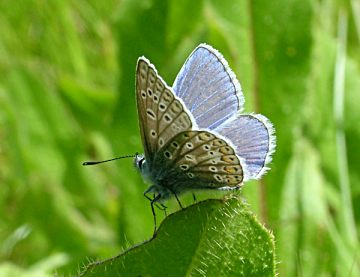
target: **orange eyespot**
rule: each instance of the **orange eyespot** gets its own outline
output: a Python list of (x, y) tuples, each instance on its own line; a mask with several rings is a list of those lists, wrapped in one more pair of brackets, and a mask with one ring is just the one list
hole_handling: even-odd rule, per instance
[(206, 141), (212, 138), (212, 136), (208, 133), (203, 132), (198, 135), (199, 140), (204, 141)]
[(213, 146), (221, 146), (225, 145), (225, 142), (223, 140), (217, 139), (213, 141)]
[(223, 156), (222, 155), (221, 160), (227, 163), (233, 163), (235, 161), (235, 157), (233, 156)]
[(239, 170), (240, 169), (236, 166), (224, 166), (224, 171), (225, 171), (231, 174), (234, 173), (238, 172)]
[(223, 146), (225, 147), (221, 147), (219, 150), (221, 153), (226, 154), (233, 154), (233, 153), (232, 149), (228, 146)]

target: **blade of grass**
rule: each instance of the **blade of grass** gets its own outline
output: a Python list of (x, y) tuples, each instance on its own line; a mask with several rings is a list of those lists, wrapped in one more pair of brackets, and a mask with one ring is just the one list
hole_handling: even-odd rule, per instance
[(345, 11), (341, 10), (339, 13), (338, 26), (338, 35), (336, 58), (334, 73), (334, 79), (333, 94), (334, 96), (333, 109), (336, 125), (336, 139), (337, 159), (339, 174), (339, 181), (342, 205), (340, 220), (342, 220), (342, 230), (350, 245), (357, 245), (357, 236), (356, 225), (354, 221), (349, 176), (349, 171), (347, 161), (347, 150), (344, 129), (344, 117), (345, 79), (346, 51), (346, 46), (348, 26), (347, 23), (348, 18)]

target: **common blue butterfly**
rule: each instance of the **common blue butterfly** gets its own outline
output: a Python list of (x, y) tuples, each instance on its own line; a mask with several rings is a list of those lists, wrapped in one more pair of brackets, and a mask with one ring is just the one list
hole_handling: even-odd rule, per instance
[[(258, 114), (242, 114), (244, 103), (244, 99), (239, 82), (223, 57), (218, 51), (206, 44), (200, 44), (189, 56), (176, 78), (172, 88), (168, 86), (158, 74), (154, 66), (144, 56), (138, 59), (136, 74), (136, 98), (141, 137), (145, 155), (135, 155), (135, 164), (145, 178), (153, 184), (143, 193), (150, 201), (155, 221), (154, 204), (160, 203), (174, 195), (181, 206), (178, 195), (184, 192), (205, 189), (232, 190), (240, 188), (245, 181), (259, 178), (268, 170), (266, 166), (271, 160), (271, 156), (275, 148), (275, 141), (274, 128), (267, 118)], [(149, 193), (154, 195), (153, 199), (148, 197)]]

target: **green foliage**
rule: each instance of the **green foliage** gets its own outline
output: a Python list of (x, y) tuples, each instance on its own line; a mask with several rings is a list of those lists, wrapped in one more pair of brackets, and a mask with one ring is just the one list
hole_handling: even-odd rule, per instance
[[(245, 111), (265, 114), (273, 122), (277, 132), (278, 144), (270, 172), (260, 181), (246, 183), (242, 192), (251, 209), (274, 234), (279, 275), (343, 276), (360, 275), (359, 253), (360, 191), (359, 109), (360, 97), (360, 15), (357, 1), (318, 0), (238, 1), (229, 0), (175, 1), (168, 0), (86, 1), (54, 1), (26, 0), (0, 2), (0, 244), (0, 275), (39, 276), (74, 274), (88, 260), (100, 260), (118, 255), (121, 250), (150, 238), (153, 228), (152, 214), (148, 202), (141, 196), (147, 186), (132, 167), (132, 161), (124, 160), (92, 168), (80, 166), (83, 161), (91, 159), (104, 159), (143, 151), (139, 135), (134, 93), (134, 75), (137, 58), (143, 54), (153, 62), (164, 79), (170, 85), (189, 53), (201, 42), (209, 43), (223, 53), (241, 82), (246, 101)], [(196, 206), (174, 215), (163, 223), (172, 228), (171, 219), (184, 216)], [(201, 199), (220, 197), (218, 193), (199, 193)], [(177, 204), (172, 201), (167, 204), (172, 212), (177, 210)], [(240, 231), (245, 227), (240, 222), (234, 222)], [(185, 203), (191, 203), (186, 194), (181, 200)], [(151, 247), (156, 240), (142, 247)]]
[(235, 197), (225, 201), (217, 200), (210, 200), (201, 202), (171, 215), (164, 220), (157, 233), (151, 240), (136, 246), (111, 259), (90, 264), (80, 276), (238, 276), (275, 276), (274, 242), (270, 233), (257, 221), (244, 204)]

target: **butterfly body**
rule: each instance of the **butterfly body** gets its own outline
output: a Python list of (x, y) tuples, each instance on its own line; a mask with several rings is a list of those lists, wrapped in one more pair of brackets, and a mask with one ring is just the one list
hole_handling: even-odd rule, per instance
[(136, 73), (136, 94), (141, 136), (145, 154), (135, 156), (135, 164), (145, 178), (152, 184), (144, 193), (153, 193), (152, 205), (187, 191), (207, 189), (229, 190), (239, 188), (246, 180), (259, 178), (265, 171), (275, 146), (275, 140), (271, 123), (263, 116), (254, 114), (246, 115), (239, 114), (243, 108), (244, 100), (239, 83), (220, 53), (206, 44), (201, 44), (193, 52), (185, 63), (171, 89), (158, 74), (154, 66), (144, 57), (139, 58)]

